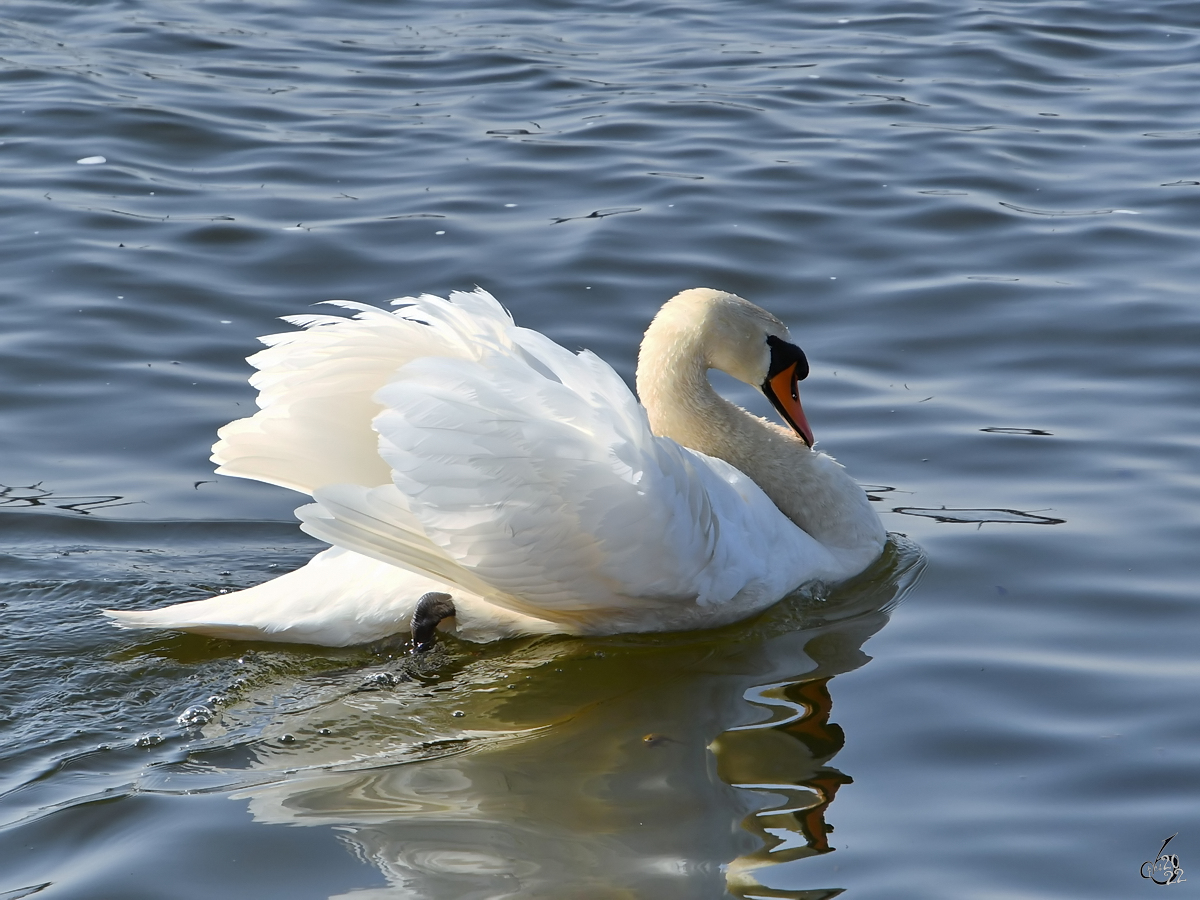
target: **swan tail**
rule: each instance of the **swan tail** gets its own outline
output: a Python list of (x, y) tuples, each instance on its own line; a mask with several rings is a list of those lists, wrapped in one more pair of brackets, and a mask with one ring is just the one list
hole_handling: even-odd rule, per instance
[(121, 628), (182, 631), (216, 637), (345, 646), (364, 643), (406, 631), (420, 593), (440, 588), (442, 584), (334, 547), (317, 555), (305, 566), (259, 585), (244, 590), (148, 611), (104, 611)]
[(465, 640), (481, 642), (520, 635), (564, 632), (563, 626), (501, 608), (460, 587), (337, 547), (322, 552), (301, 568), (249, 589), (148, 611), (103, 611), (120, 628), (177, 631), (227, 639), (301, 643), (337, 647), (361, 645), (411, 631), (411, 620), (420, 597), (429, 591), (448, 592), (453, 596), (457, 615), (439, 627)]

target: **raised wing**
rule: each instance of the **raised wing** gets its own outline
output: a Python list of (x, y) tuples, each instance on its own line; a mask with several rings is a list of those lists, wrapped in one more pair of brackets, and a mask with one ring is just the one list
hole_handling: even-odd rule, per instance
[(571, 630), (589, 630), (589, 620), (605, 631), (684, 627), (736, 619), (779, 598), (807, 575), (819, 577), (829, 553), (784, 517), (755, 484), (731, 466), (652, 435), (644, 410), (612, 368), (590, 353), (572, 354), (538, 333), (517, 327), (494, 299), (482, 290), (445, 299), (428, 296), (398, 300), (395, 313), (346, 302), (354, 317), (312, 316), (291, 319), (305, 330), (263, 339), (269, 347), (252, 358), (261, 411), (223, 428), (213, 454), (221, 472), (280, 484), (312, 494), (318, 502), (299, 511), (307, 531), (333, 543), (446, 582), (510, 609), (571, 624)]
[(392, 469), (394, 482), (430, 541), (479, 579), (545, 613), (583, 619), (602, 612), (608, 629), (616, 616), (667, 622), (694, 609), (698, 617), (711, 618), (713, 605), (728, 604), (742, 616), (746, 605), (767, 605), (798, 583), (800, 571), (820, 571), (827, 552), (784, 517), (758, 487), (733, 467), (652, 434), (645, 412), (611, 367), (590, 353), (572, 354), (535, 332), (514, 328), (513, 341), (522, 353), (490, 352), (475, 361), (423, 358), (401, 368), (376, 397), (386, 408), (373, 422), (380, 435), (380, 455)]
[(259, 338), (268, 348), (247, 359), (258, 370), (249, 381), (258, 391), (258, 413), (220, 428), (212, 457), (218, 473), (263, 481), (310, 494), (323, 485), (343, 483), (373, 486), (390, 482), (390, 471), (378, 454), (378, 441), (370, 420), (383, 409), (373, 397), (400, 366), (426, 355), (473, 359), (488, 346), (504, 343), (513, 323), (507, 312), (485, 291), (452, 294), (453, 303), (431, 295), (395, 300), (396, 312), (349, 301), (327, 301), (331, 305), (353, 311), (354, 316), (318, 315), (289, 316), (284, 320), (303, 329)]

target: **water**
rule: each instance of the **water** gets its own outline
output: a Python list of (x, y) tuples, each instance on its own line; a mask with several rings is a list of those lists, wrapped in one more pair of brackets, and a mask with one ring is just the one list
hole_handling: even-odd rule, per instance
[[(1186, 877), (1200, 859), (1195, 588), (1200, 310), (1195, 300), (1199, 138), (1193, 79), (1199, 21), (1192, 4), (934, 2), (606, 4), (171, 3), (13, 0), (2, 9), (0, 176), (5, 221), (0, 420), (0, 897), (452, 897), (832, 897), (879, 898), (1121, 897), (1157, 890), (1138, 871), (1169, 835)], [(571, 347), (589, 346), (631, 380), (638, 337), (660, 302), (699, 284), (734, 290), (786, 319), (814, 365), (804, 400), (819, 441), (872, 490), (896, 539), (886, 562), (819, 609), (789, 600), (759, 619), (713, 633), (448, 646), (428, 670), (372, 653), (122, 634), (100, 622), (100, 608), (150, 606), (249, 585), (301, 564), (318, 547), (290, 525), (296, 494), (212, 475), (206, 452), (217, 427), (253, 408), (244, 358), (280, 317), (334, 296), (370, 302), (477, 285), (490, 289), (526, 324)], [(211, 722), (186, 728), (176, 718), (201, 705)]]

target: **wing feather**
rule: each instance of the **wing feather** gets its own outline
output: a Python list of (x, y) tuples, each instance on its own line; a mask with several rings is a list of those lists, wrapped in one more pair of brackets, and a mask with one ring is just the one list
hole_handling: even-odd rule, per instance
[[(452, 558), (506, 594), (521, 597), (544, 610), (575, 614), (626, 607), (651, 615), (665, 607), (702, 606), (773, 592), (772, 601), (796, 583), (786, 584), (797, 551), (811, 558), (813, 548), (801, 548), (806, 536), (784, 518), (760, 490), (735, 469), (652, 434), (643, 409), (612, 370), (602, 371), (596, 359), (540, 346), (535, 355), (557, 377), (549, 379), (518, 358), (493, 354), (477, 362), (425, 358), (407, 365), (375, 396), (387, 408), (375, 419), (381, 453), (425, 534)], [(780, 551), (781, 564), (764, 564), (764, 555)]]
[(357, 485), (334, 485), (316, 490), (316, 503), (295, 510), (305, 532), (330, 543), (416, 573), (435, 577), (483, 597), (498, 594), (494, 587), (483, 582), (452, 559), (428, 539), (407, 509), (402, 497), (392, 484), (369, 490)]
[(264, 337), (265, 349), (251, 357), (260, 411), (223, 428), (213, 456), (223, 473), (281, 484), (313, 495), (318, 502), (297, 511), (307, 532), (339, 546), (444, 581), (509, 609), (571, 624), (570, 630), (614, 630), (687, 626), (690, 618), (712, 624), (714, 605), (728, 604), (728, 621), (768, 604), (798, 584), (801, 572), (820, 572), (827, 552), (785, 518), (758, 487), (733, 467), (653, 435), (646, 415), (616, 371), (590, 352), (572, 353), (537, 332), (520, 328), (488, 293), (479, 290), (442, 299), (428, 295), (393, 300), (394, 311), (334, 300), (349, 316), (308, 315), (290, 319), (302, 330)]
[(505, 334), (514, 327), (508, 313), (487, 292), (453, 294), (454, 304), (430, 295), (394, 300), (395, 312), (340, 299), (326, 304), (351, 311), (353, 316), (307, 315), (284, 318), (301, 329), (259, 338), (267, 347), (247, 360), (258, 370), (249, 381), (258, 391), (259, 413), (220, 428), (212, 457), (220, 474), (256, 479), (310, 494), (322, 485), (346, 483), (370, 487), (389, 482), (390, 472), (377, 453), (377, 438), (370, 421), (382, 409), (372, 396), (404, 364), (427, 355), (471, 358), (488, 347), (505, 345)]

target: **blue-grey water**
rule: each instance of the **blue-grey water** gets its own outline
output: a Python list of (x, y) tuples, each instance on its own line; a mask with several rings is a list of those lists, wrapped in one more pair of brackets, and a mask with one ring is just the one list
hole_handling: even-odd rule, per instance
[[(1200, 420), (1200, 109), (1196, 101), (1200, 8), (1188, 2), (729, 2), (291, 2), (6, 0), (0, 25), (0, 897), (77, 898), (801, 898), (1127, 898), (1165, 891), (1139, 872), (1168, 836), (1186, 880), (1200, 880), (1200, 736), (1197, 595)], [(870, 489), (894, 538), (886, 560), (820, 605), (792, 598), (758, 619), (712, 633), (454, 644), (427, 668), (375, 653), (120, 633), (101, 621), (102, 607), (146, 608), (250, 585), (301, 564), (319, 547), (292, 524), (298, 494), (213, 475), (207, 453), (217, 427), (254, 409), (244, 359), (284, 316), (331, 297), (369, 302), (482, 285), (524, 325), (603, 356), (631, 381), (639, 336), (661, 301), (697, 284), (735, 291), (784, 318), (814, 365), (804, 399), (818, 441)]]

